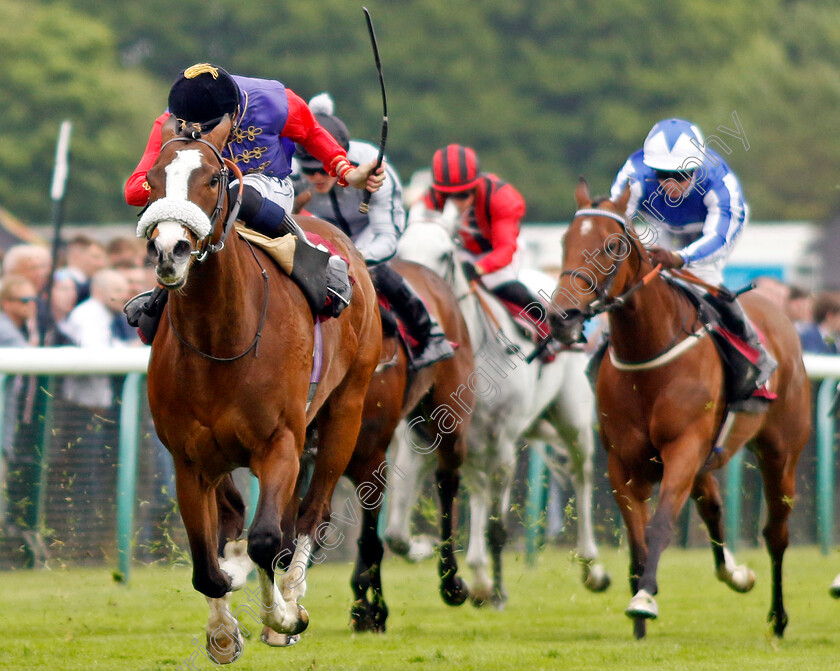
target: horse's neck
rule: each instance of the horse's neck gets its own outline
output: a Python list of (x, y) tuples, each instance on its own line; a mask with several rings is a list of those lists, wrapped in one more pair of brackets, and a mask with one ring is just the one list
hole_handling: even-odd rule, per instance
[[(171, 318), (178, 332), (196, 346), (217, 344), (228, 346), (253, 337), (256, 321), (259, 317), (265, 289), (262, 276), (257, 283), (250, 278), (258, 274), (258, 266), (247, 243), (237, 236), (232, 236), (223, 250), (208, 256), (204, 262), (195, 264), (191, 269), (186, 289), (170, 297)], [(254, 272), (249, 272), (248, 265), (253, 265)]]
[(683, 329), (692, 329), (691, 306), (669, 285), (663, 279), (656, 277), (653, 281), (630, 297), (625, 306), (610, 313), (611, 346), (620, 359), (628, 361), (646, 360), (661, 354), (679, 335)]

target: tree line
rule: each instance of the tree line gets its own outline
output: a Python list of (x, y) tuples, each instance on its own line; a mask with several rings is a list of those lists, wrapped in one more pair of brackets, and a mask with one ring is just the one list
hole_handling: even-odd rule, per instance
[[(483, 0), (479, 3), (466, 0), (369, 0), (385, 71), (390, 121), (388, 156), (406, 182), (414, 171), (428, 166), (434, 149), (454, 141), (475, 147), (484, 168), (513, 183), (527, 199), (527, 221), (563, 221), (570, 216), (577, 175), (585, 175), (595, 191), (605, 192), (626, 157), (640, 146), (653, 122), (672, 115), (692, 119), (709, 135), (721, 125), (732, 128), (733, 112), (740, 120), (750, 148), (736, 142), (727, 160), (742, 180), (756, 220), (826, 220), (840, 207), (840, 143), (834, 142), (834, 112), (840, 105), (840, 5), (813, 0), (746, 0), (663, 3), (646, 0)], [(30, 223), (50, 220), (48, 192), (56, 137), (61, 119), (73, 120), (72, 157), (66, 209), (68, 220), (82, 222), (128, 221), (135, 213), (122, 200), (122, 185), (142, 153), (152, 121), (165, 108), (167, 89), (180, 70), (199, 61), (212, 61), (237, 74), (279, 79), (304, 98), (329, 90), (353, 137), (377, 142), (382, 111), (378, 83), (361, 6), (345, 0), (261, 3), (184, 0), (178, 3), (82, 0), (30, 3), (19, 0), (1, 0), (0, 42), (6, 67), (0, 70), (3, 122), (0, 126), (0, 204)]]

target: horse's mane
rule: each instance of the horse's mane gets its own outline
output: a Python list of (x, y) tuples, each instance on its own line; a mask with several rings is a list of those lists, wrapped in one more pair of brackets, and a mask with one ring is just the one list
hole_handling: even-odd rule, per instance
[(592, 200), (592, 207), (597, 208), (601, 206), (605, 202), (610, 200), (609, 195), (595, 195)]

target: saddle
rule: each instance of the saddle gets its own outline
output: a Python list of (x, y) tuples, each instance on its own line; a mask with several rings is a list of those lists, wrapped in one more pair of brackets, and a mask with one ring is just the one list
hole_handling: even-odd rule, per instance
[[(331, 317), (338, 317), (349, 302), (348, 295), (352, 295), (352, 286), (356, 281), (347, 275), (348, 260), (340, 254), (332, 243), (312, 232), (306, 234), (312, 245), (300, 242), (296, 236), (287, 234), (276, 238), (271, 238), (237, 223), (236, 228), (240, 236), (255, 245), (263, 249), (298, 286), (304, 295), (315, 317), (322, 321)], [(345, 267), (341, 268), (332, 259), (337, 256)]]
[[(663, 274), (662, 278), (687, 298), (697, 311), (697, 318), (711, 335), (723, 365), (725, 378), (724, 382), (727, 401), (730, 406), (736, 403), (739, 410), (764, 410), (762, 399), (773, 400), (776, 396), (768, 392), (756, 391), (755, 383), (759, 372), (756, 363), (759, 357), (759, 352), (733, 333), (734, 329), (727, 321), (705, 291), (694, 285), (669, 275)], [(586, 374), (594, 391), (600, 365), (609, 345), (609, 338), (606, 334), (592, 356), (586, 370)], [(765, 342), (763, 333), (751, 322), (762, 343)], [(730, 300), (729, 298), (721, 298), (717, 300)], [(731, 300), (736, 300), (734, 295)]]
[[(663, 275), (664, 279), (687, 297), (697, 310), (698, 316), (712, 336), (724, 367), (726, 397), (730, 403), (748, 400), (756, 390), (755, 383), (759, 372), (756, 363), (761, 353), (733, 333), (733, 328), (710, 299), (707, 293), (698, 287), (671, 276)], [(751, 323), (763, 344), (764, 334)], [(723, 297), (718, 300), (729, 300)], [(730, 300), (738, 300), (733, 296)]]
[(522, 316), (523, 308), (516, 304), (496, 296), (497, 300), (505, 307), (521, 334), (532, 341), (538, 343), (546, 338), (550, 335), (550, 327), (547, 320), (547, 311), (543, 305), (543, 315), (538, 319), (530, 313), (528, 319)]
[(398, 358), (399, 341), (401, 341), (409, 351), (418, 345), (418, 341), (412, 336), (404, 323), (394, 313), (388, 300), (378, 289), (376, 293), (380, 312), (382, 326), (383, 346), (379, 363), (376, 369), (377, 373), (396, 365)]

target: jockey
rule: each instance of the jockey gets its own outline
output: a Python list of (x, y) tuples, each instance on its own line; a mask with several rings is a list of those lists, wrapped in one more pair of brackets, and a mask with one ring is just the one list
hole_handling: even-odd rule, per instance
[[(228, 114), (233, 122), (228, 144), (222, 154), (238, 164), (244, 174), (244, 188), (239, 218), (249, 227), (270, 237), (292, 233), (305, 243), (307, 239), (301, 228), (286, 214), (292, 212), (294, 196), (290, 175), (295, 142), (299, 142), (320, 161), (324, 170), (335, 177), (338, 184), (376, 192), (384, 178), (383, 169), (374, 172), (374, 161), (360, 166), (351, 164), (344, 149), (316, 121), (304, 100), (278, 81), (231, 75), (219, 67), (202, 62), (182, 72), (169, 91), (168, 110), (155, 121), (144, 155), (125, 186), (125, 199), (129, 205), (146, 206), (149, 194), (146, 173), (156, 160), (161, 148), (161, 126), (173, 113), (182, 129), (191, 129), (200, 134), (211, 131)], [(148, 304), (152, 305), (161, 289), (157, 289)], [(231, 184), (232, 194), (239, 188), (237, 180)]]
[[(722, 285), (724, 267), (738, 237), (749, 221), (749, 210), (738, 179), (718, 153), (706, 146), (700, 128), (688, 121), (673, 118), (657, 122), (646, 137), (643, 147), (628, 158), (611, 187), (611, 199), (618, 199), (629, 184), (630, 196), (626, 213), (628, 219), (640, 214), (656, 231), (658, 245), (649, 249), (651, 260), (665, 269), (685, 267), (709, 285)], [(756, 387), (760, 388), (766, 383), (777, 364), (764, 348), (756, 332), (737, 300), (725, 300), (706, 294), (721, 315), (727, 328), (758, 352)]]
[[(443, 331), (417, 294), (401, 276), (389, 266), (388, 261), (396, 254), (398, 241), (405, 227), (405, 214), (402, 202), (402, 184), (393, 166), (386, 164), (382, 188), (371, 196), (368, 214), (359, 213), (359, 207), (363, 200), (363, 191), (338, 188), (338, 178), (326, 170), (324, 164), (303, 145), (298, 145), (295, 156), (310, 192), (310, 198), (305, 207), (308, 212), (335, 225), (351, 238), (365, 259), (376, 287), (388, 301), (394, 311), (406, 325), (419, 345), (410, 353), (412, 366), (419, 369), (453, 356), (454, 352)], [(333, 114), (334, 104), (329, 94), (322, 93), (312, 99), (309, 105), (318, 123), (327, 130), (339, 145), (345, 150), (352, 165), (368, 165), (376, 160), (379, 148), (367, 143), (351, 140), (346, 125)]]
[(457, 144), (451, 144), (434, 152), (432, 163), (432, 184), (423, 198), (423, 205), (430, 210), (442, 212), (447, 199), (452, 201), (459, 212), (459, 230), (462, 246), (458, 251), (467, 277), (470, 281), (480, 279), (484, 287), (500, 298), (524, 309), (534, 303), (541, 304), (518, 278), (520, 259), (518, 243), (520, 224), (526, 209), (524, 199), (515, 188), (494, 174), (480, 172), (478, 159), (473, 149)]

